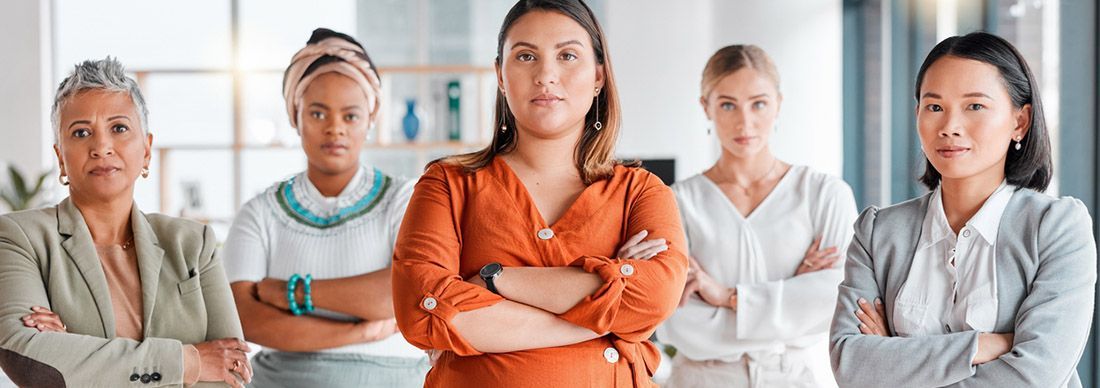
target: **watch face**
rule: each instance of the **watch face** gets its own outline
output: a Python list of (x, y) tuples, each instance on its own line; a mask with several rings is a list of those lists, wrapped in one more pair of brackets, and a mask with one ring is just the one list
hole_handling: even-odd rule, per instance
[(489, 277), (495, 276), (497, 274), (502, 271), (502, 264), (494, 262), (487, 265), (482, 268), (480, 272), (480, 276), (484, 278)]

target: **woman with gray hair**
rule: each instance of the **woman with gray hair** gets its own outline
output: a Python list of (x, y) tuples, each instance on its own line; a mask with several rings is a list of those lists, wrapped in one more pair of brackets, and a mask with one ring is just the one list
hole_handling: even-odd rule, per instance
[(17, 385), (25, 387), (106, 386), (141, 385), (145, 386), (224, 385), (239, 387), (251, 379), (251, 368), (234, 304), (216, 248), (217, 243), (211, 228), (191, 221), (140, 212), (132, 197), (137, 176), (148, 177), (153, 136), (147, 131), (147, 108), (135, 81), (125, 75), (122, 65), (113, 58), (82, 62), (59, 86), (51, 114), (61, 181), (69, 190), (69, 197), (53, 207), (0, 215), (0, 316), (0, 366)]

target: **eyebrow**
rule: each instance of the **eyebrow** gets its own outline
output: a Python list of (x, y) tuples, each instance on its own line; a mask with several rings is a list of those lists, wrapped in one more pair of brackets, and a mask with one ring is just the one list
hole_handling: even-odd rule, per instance
[[(748, 97), (748, 100), (751, 100), (759, 98), (768, 97), (768, 94), (764, 93)], [(735, 101), (738, 101), (738, 99), (734, 97), (725, 95), (720, 95), (716, 98), (721, 99), (727, 99)]]
[(112, 121), (118, 119), (124, 119), (129, 120), (129, 117), (124, 115), (115, 115), (117, 116), (113, 116), (107, 119), (107, 121)]
[[(972, 93), (967, 93), (962, 96), (965, 97), (976, 97), (980, 98), (993, 99), (989, 95), (979, 92), (970, 92)], [(935, 93), (927, 92), (920, 97), (923, 98), (929, 98), (942, 99), (943, 97)]]
[(942, 96), (939, 95), (935, 93), (927, 92), (921, 96), (921, 99), (928, 98), (942, 99)]
[(78, 124), (82, 124), (91, 125), (91, 121), (87, 120), (78, 120), (73, 122), (67, 127), (70, 129), (74, 126)]
[[(568, 41), (562, 42), (555, 45), (555, 49), (559, 49), (566, 46), (571, 45), (578, 45), (583, 47), (583, 43), (577, 40), (570, 40)], [(513, 50), (517, 48), (522, 46), (537, 50), (539, 48), (535, 45), (527, 42), (516, 42), (512, 47)]]
[(309, 105), (310, 107), (314, 107), (314, 106), (322, 108), (327, 110), (330, 109), (328, 106), (321, 103), (314, 102)]

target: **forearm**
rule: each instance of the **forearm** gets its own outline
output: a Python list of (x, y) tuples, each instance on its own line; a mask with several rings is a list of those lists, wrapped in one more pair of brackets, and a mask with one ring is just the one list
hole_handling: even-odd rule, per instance
[(504, 301), (488, 307), (457, 313), (450, 322), (454, 328), (471, 346), (483, 353), (500, 353), (563, 346), (582, 342), (597, 338), (602, 335), (579, 326), (574, 325), (548, 312), (526, 305), (509, 301)]
[(554, 314), (562, 314), (575, 306), (585, 298), (597, 291), (603, 282), (598, 275), (586, 272), (576, 267), (508, 267), (494, 282), (499, 294), (510, 300), (544, 310)]
[(313, 281), (311, 286), (312, 300), (316, 307), (350, 315), (366, 320), (394, 319), (390, 267), (381, 270), (357, 276)]
[(264, 346), (286, 351), (304, 352), (321, 350), (369, 341), (362, 332), (356, 329), (356, 324), (352, 322), (340, 322), (312, 316), (294, 316), (288, 312), (262, 302), (252, 293), (252, 282), (236, 282), (231, 285), (246, 340)]

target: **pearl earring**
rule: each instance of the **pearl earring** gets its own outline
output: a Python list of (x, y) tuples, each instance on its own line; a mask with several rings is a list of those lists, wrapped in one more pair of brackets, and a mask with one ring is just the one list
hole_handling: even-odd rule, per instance
[(1022, 149), (1022, 143), (1021, 145), (1022, 137), (1023, 136), (1017, 136), (1016, 141), (1014, 148), (1018, 151)]

